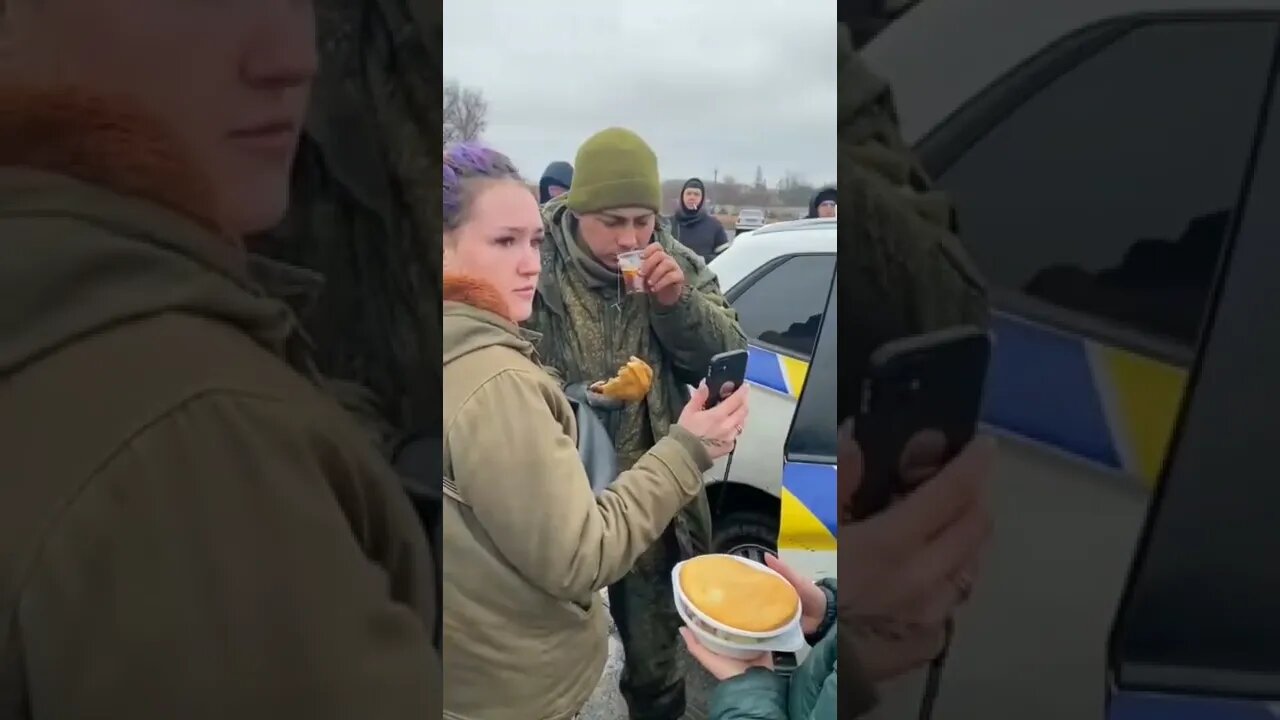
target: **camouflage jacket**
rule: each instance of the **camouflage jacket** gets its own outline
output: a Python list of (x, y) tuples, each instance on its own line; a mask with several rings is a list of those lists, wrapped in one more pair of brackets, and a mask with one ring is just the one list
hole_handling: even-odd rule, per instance
[(439, 15), (432, 18), (415, 2), (393, 0), (353, 3), (342, 0), (316, 0), (316, 24), (321, 63), (294, 169), (289, 212), (282, 226), (254, 241), (254, 248), (266, 256), (318, 272), (325, 281), (302, 318), (315, 344), (316, 363), (326, 375), (368, 388), (365, 417), (380, 416), (377, 430), (388, 450), (403, 433), (416, 430), (439, 436), (441, 279), (439, 149), (432, 137), (440, 133), (440, 84), (425, 81), (440, 76), (439, 58), (429, 51), (429, 38), (439, 37)]
[[(542, 275), (532, 315), (525, 325), (540, 336), (535, 344), (541, 362), (556, 372), (565, 385), (609, 379), (631, 355), (644, 359), (654, 370), (654, 383), (644, 403), (628, 405), (617, 411), (600, 411), (617, 449), (620, 468), (626, 469), (668, 432), (687, 400), (686, 386), (696, 384), (703, 378), (711, 356), (747, 346), (735, 312), (722, 296), (716, 276), (708, 269), (702, 259), (675, 240), (663, 219), (653, 236), (680, 265), (686, 277), (687, 290), (683, 298), (669, 310), (655, 305), (646, 294), (626, 295), (618, 284), (609, 286), (591, 280), (572, 256), (568, 245), (575, 242), (573, 220), (562, 196), (542, 206), (547, 240), (543, 245)], [(710, 542), (709, 516), (704, 492), (685, 515), (694, 547), (706, 549)]]
[[(841, 225), (839, 261), (841, 318), (840, 353), (842, 372), (859, 378), (872, 351), (887, 340), (962, 324), (986, 325), (989, 319), (985, 282), (959, 240), (956, 214), (948, 197), (932, 188), (932, 183), (901, 136), (890, 90), (883, 80), (873, 74), (853, 48), (843, 27), (839, 52), (838, 164)], [(849, 413), (842, 394), (840, 417)]]

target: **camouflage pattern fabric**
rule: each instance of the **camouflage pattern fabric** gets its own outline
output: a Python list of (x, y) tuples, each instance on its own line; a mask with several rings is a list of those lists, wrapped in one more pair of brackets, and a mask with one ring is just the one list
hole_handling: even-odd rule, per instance
[[(626, 469), (668, 432), (687, 400), (686, 386), (699, 383), (713, 355), (747, 346), (735, 312), (723, 297), (716, 277), (696, 254), (674, 240), (665, 221), (661, 219), (653, 237), (681, 266), (686, 276), (687, 298), (668, 311), (652, 304), (647, 294), (626, 295), (616, 272), (612, 282), (597, 282), (574, 261), (568, 244), (575, 243), (573, 221), (563, 196), (552, 200), (542, 208), (547, 240), (542, 247), (543, 270), (533, 312), (524, 326), (539, 336), (535, 345), (540, 359), (567, 385), (609, 379), (632, 355), (644, 359), (654, 370), (653, 385), (644, 403), (627, 405), (621, 410), (600, 412), (618, 453), (620, 468)], [(693, 552), (706, 552), (710, 542), (709, 520), (681, 516), (687, 523)], [(696, 515), (705, 516), (707, 512), (695, 508)]]
[[(390, 461), (406, 440), (442, 437), (440, 408), (442, 279), (440, 155), (441, 111), (439, 56), (428, 52), (427, 38), (439, 38), (441, 17), (414, 0), (373, 0), (357, 3), (340, 0), (315, 0), (320, 67), (293, 170), (289, 211), (280, 227), (250, 241), (255, 253), (312, 272), (312, 278), (277, 270), (262, 280), (293, 306), (304, 326), (319, 383), (358, 420)], [(428, 533), (437, 569), (442, 566), (442, 549), (431, 527), (432, 488), (409, 481), (407, 487)], [(433, 641), (438, 650), (442, 638), (437, 624)]]
[[(885, 82), (871, 72), (853, 48), (846, 28), (842, 27), (839, 52), (838, 165), (841, 221), (839, 301), (841, 314), (840, 353), (842, 374), (861, 378), (871, 352), (888, 340), (963, 324), (986, 326), (989, 318), (986, 284), (958, 238), (957, 218), (948, 196), (936, 190), (900, 134), (892, 96)], [(853, 394), (840, 393), (838, 413), (842, 419), (852, 413)]]
[(619, 679), (619, 689), (627, 704), (631, 720), (679, 720), (686, 710), (686, 689), (680, 659), (680, 640), (678, 632), (683, 623), (674, 606), (670, 571), (680, 559), (681, 551), (673, 533), (669, 532), (638, 558), (631, 572), (608, 589), (609, 609), (625, 652), (624, 664)]
[(321, 66), (294, 171), (290, 210), (282, 226), (256, 241), (255, 249), (271, 257), (318, 272), (325, 280), (309, 311), (298, 310), (315, 346), (315, 360), (323, 373), (337, 380), (338, 397), (367, 421), (388, 450), (397, 437), (414, 429), (439, 436), (440, 413), (437, 399), (440, 380), (441, 255), (440, 238), (440, 96), (438, 55), (428, 52), (427, 38), (439, 38), (440, 18), (410, 0), (373, 0), (359, 4), (337, 0), (316, 0), (316, 14)]
[[(316, 347), (304, 328), (299, 328), (291, 338), (290, 365), (312, 380), (358, 420), (361, 427), (376, 445), (382, 445), (395, 434), (380, 410), (377, 398), (364, 385), (324, 375), (315, 362)], [(315, 272), (269, 259), (253, 253), (250, 257), (249, 269), (252, 279), (266, 294), (286, 302), (297, 316), (310, 315), (324, 286), (324, 278)]]
[[(654, 368), (654, 383), (644, 403), (628, 405), (617, 411), (599, 411), (618, 451), (620, 469), (627, 469), (671, 428), (687, 400), (685, 385), (700, 382), (712, 355), (747, 346), (735, 312), (723, 298), (717, 279), (701, 259), (674, 239), (665, 220), (661, 219), (653, 237), (684, 269), (688, 291), (685, 298), (668, 312), (652, 304), (647, 294), (626, 295), (615, 272), (616, 281), (603, 281), (587, 272), (574, 257), (574, 220), (563, 195), (542, 206), (547, 241), (543, 243), (543, 272), (532, 315), (525, 326), (539, 334), (536, 346), (539, 357), (566, 385), (608, 379), (633, 355), (642, 358)], [(709, 551), (711, 544), (710, 510), (705, 491), (679, 514), (663, 538), (641, 556), (632, 572), (610, 590), (610, 607), (627, 655), (620, 686), (633, 718), (678, 718), (684, 713), (684, 681), (678, 665), (678, 628), (681, 623), (673, 608), (669, 572), (678, 560)]]

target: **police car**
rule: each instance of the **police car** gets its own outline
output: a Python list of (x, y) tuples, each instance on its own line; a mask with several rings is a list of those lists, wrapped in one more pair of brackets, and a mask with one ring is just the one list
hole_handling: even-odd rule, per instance
[[(736, 238), (730, 248), (710, 263), (749, 340), (747, 378), (752, 387), (751, 415), (732, 457), (721, 459), (707, 474), (707, 486), (716, 528), (715, 549), (758, 559), (766, 552), (795, 550), (800, 554), (783, 558), (817, 577), (834, 573), (835, 450), (834, 405), (835, 373), (834, 321), (824, 321), (831, 306), (836, 257), (836, 220), (810, 219), (772, 224)], [(800, 453), (790, 455), (787, 440), (806, 379), (811, 386), (828, 388), (801, 401)], [(822, 331), (831, 336), (824, 344), (818, 340)]]
[(1272, 483), (1280, 330), (1271, 313), (1280, 266), (1280, 211), (1275, 199), (1280, 179), (1280, 3), (1275, 0), (932, 0), (915, 7), (870, 43), (863, 56), (892, 86), (906, 136), (961, 213), (962, 238), (991, 286), (996, 340), (983, 420), (1007, 437), (993, 499), (999, 528), (978, 593), (962, 617), (938, 708), (938, 717), (1108, 718), (1114, 720), (1275, 718), (1280, 686), (1280, 573), (1270, 559), (1280, 547), (1274, 510), (1280, 502), (1280, 485)]

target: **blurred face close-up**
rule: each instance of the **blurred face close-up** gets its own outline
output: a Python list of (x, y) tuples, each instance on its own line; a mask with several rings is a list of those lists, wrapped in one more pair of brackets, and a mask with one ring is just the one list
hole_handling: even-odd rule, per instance
[(579, 216), (579, 232), (582, 240), (601, 263), (607, 268), (618, 269), (618, 254), (641, 249), (649, 243), (656, 225), (656, 214), (648, 208), (619, 208)]
[(837, 216), (836, 203), (831, 201), (827, 201), (820, 204), (817, 209), (819, 218), (832, 218)]
[(530, 317), (541, 266), (540, 248), (543, 237), (543, 225), (536, 199), (522, 183), (513, 180), (489, 181), (478, 191), (471, 203), (464, 222), (445, 236), (444, 265), (446, 271), (481, 279), (489, 283), (505, 299), (512, 321), (522, 322)]
[(690, 211), (696, 211), (702, 202), (703, 195), (701, 190), (692, 187), (684, 190), (683, 197), (683, 203), (686, 209)]
[(562, 186), (553, 184), (548, 187), (548, 194), (553, 198), (561, 196), (569, 190)]
[(0, 79), (41, 89), (75, 88), (102, 96), (119, 96), (160, 124), (183, 146), (177, 149), (193, 161), (213, 187), (218, 211), (230, 230), (245, 234), (266, 229), (281, 221), (287, 202), (290, 168), (307, 105), (310, 85), (317, 68), (314, 15), (311, 0), (10, 0), (5, 4), (0, 51)]

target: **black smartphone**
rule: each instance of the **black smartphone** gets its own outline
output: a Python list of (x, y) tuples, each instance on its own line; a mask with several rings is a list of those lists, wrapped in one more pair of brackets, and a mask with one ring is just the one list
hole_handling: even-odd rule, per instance
[(963, 326), (891, 341), (878, 348), (870, 357), (858, 407), (854, 417), (854, 436), (862, 453), (864, 466), (862, 481), (846, 514), (855, 521), (875, 514), (925, 480), (953, 458), (973, 438), (978, 423), (992, 344), (991, 335), (976, 327)]
[(734, 350), (715, 355), (710, 360), (705, 378), (709, 394), (706, 408), (714, 407), (744, 383), (749, 356), (747, 350)]

